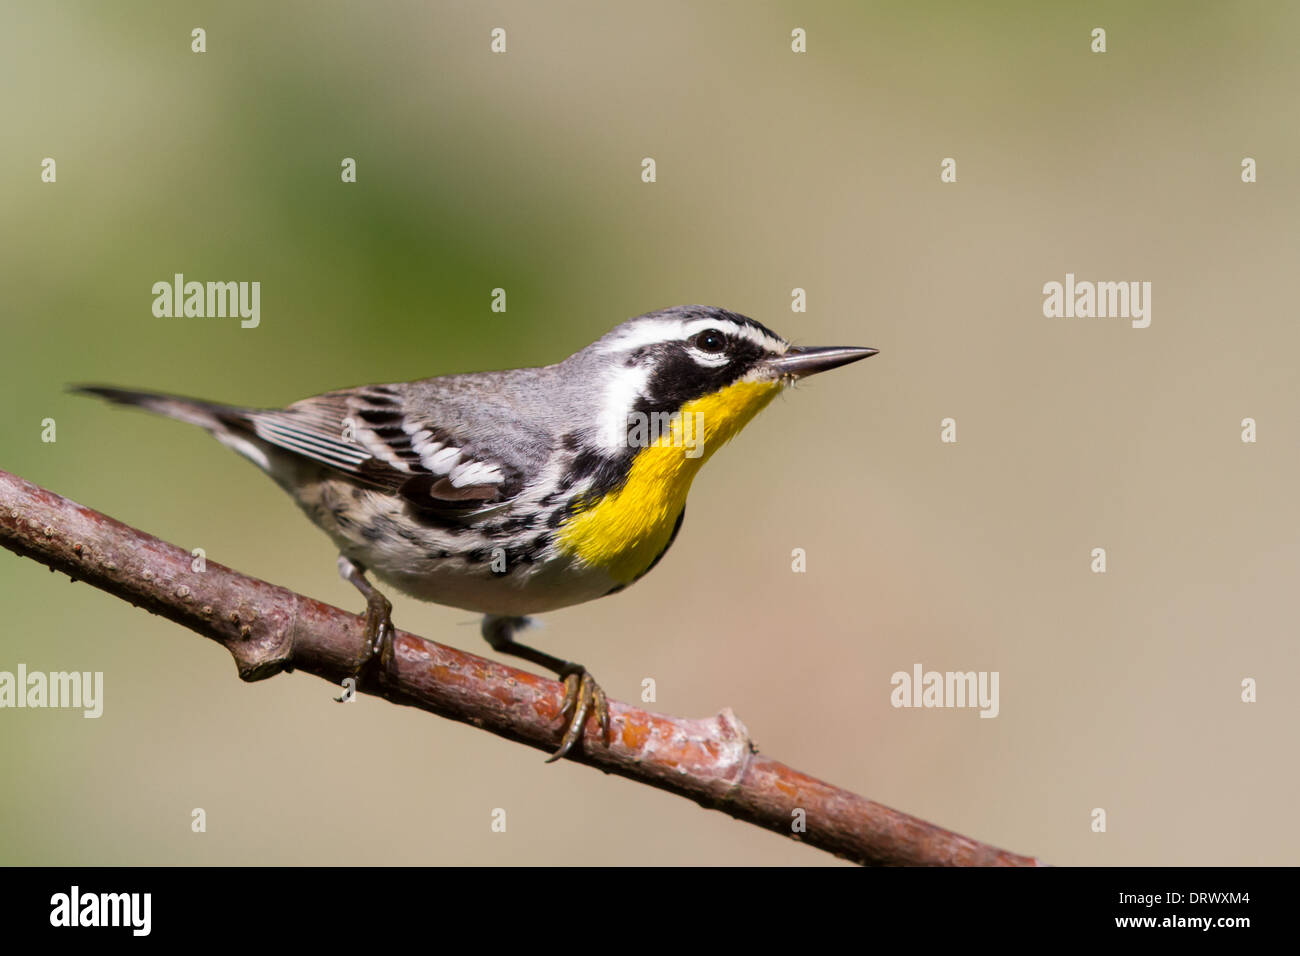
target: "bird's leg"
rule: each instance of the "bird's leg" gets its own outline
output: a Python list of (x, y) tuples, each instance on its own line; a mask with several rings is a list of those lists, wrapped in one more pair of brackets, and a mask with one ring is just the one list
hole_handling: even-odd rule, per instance
[(610, 723), (607, 696), (584, 667), (561, 659), (516, 642), (512, 635), (530, 623), (528, 618), (485, 615), (482, 625), (482, 634), (492, 648), (499, 653), (516, 656), (552, 671), (564, 681), (566, 692), (560, 717), (565, 721), (565, 731), (559, 747), (546, 762), (553, 762), (567, 755), (580, 738), (589, 717), (595, 717), (601, 729), (602, 739), (608, 744)]
[[(391, 655), (391, 645), (394, 629), (391, 619), (391, 602), (365, 578), (365, 567), (341, 555), (338, 560), (338, 566), (341, 577), (357, 588), (365, 598), (367, 603), (365, 618), (363, 651), (354, 673), (358, 688), (372, 664)], [(342, 697), (334, 699), (342, 702)]]

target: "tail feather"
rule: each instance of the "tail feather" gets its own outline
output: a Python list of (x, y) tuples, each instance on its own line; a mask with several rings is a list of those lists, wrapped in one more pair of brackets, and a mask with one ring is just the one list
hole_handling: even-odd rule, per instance
[(139, 407), (187, 423), (197, 425), (207, 430), (220, 442), (254, 463), (277, 480), (281, 480), (285, 456), (276, 454), (272, 446), (256, 437), (250, 422), (250, 412), (245, 409), (173, 395), (95, 385), (69, 385), (69, 391), (97, 396), (117, 404)]
[(97, 385), (69, 385), (69, 392), (94, 395), (117, 404), (140, 407), (168, 417), (199, 426), (214, 432), (223, 431), (244, 416), (241, 410), (234, 407), (173, 395)]

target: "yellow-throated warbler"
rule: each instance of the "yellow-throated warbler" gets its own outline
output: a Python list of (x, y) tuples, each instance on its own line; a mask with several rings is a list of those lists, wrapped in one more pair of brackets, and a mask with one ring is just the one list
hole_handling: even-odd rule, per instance
[(593, 713), (608, 736), (608, 710), (604, 694), (585, 668), (515, 642), (514, 635), (532, 615), (615, 593), (647, 573), (669, 548), (682, 524), (687, 493), (701, 464), (793, 380), (876, 354), (874, 348), (798, 348), (752, 319), (714, 307), (682, 306), (635, 317), (555, 366), (464, 374), (334, 391), (278, 409), (251, 409), (111, 387), (83, 386), (75, 389), (201, 426), (269, 474), (334, 541), (340, 552), (339, 571), (367, 597), (366, 651), (357, 673), (382, 656), (392, 636), (391, 605), (365, 578), (366, 570), (414, 597), (484, 614), (482, 633), (494, 649), (551, 669), (566, 683), (563, 739), (552, 760), (569, 752)]

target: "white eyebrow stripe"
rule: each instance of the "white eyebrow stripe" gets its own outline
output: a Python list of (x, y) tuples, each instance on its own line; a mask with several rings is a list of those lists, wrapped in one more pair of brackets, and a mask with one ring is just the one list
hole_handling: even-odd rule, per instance
[(788, 343), (764, 334), (761, 330), (749, 325), (737, 323), (727, 319), (703, 317), (689, 320), (673, 319), (644, 320), (612, 339), (601, 348), (602, 352), (630, 351), (645, 346), (670, 341), (684, 341), (700, 331), (711, 328), (717, 328), (729, 334), (748, 339), (768, 351), (784, 354), (788, 347)]
[(688, 338), (700, 331), (710, 328), (719, 328), (726, 333), (748, 339), (766, 350), (784, 353), (789, 346), (783, 341), (767, 336), (760, 330), (750, 325), (735, 323), (731, 321), (702, 318), (683, 323), (683, 338)]
[(682, 321), (673, 319), (658, 319), (639, 322), (634, 327), (621, 332), (602, 346), (600, 352), (614, 352), (629, 351), (645, 346), (682, 338)]

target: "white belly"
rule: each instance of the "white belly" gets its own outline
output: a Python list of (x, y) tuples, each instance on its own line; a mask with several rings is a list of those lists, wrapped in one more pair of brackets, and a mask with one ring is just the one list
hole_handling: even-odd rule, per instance
[[(618, 584), (606, 571), (588, 566), (551, 546), (538, 554), (527, 550), (522, 541), (485, 539), (474, 531), (457, 534), (415, 523), (404, 513), (405, 504), (382, 492), (366, 491), (358, 497), (350, 484), (328, 480), (317, 483), (298, 483), (291, 490), (308, 517), (331, 537), (340, 553), (367, 569), (376, 579), (421, 600), (481, 613), (503, 616), (527, 616), (590, 601), (609, 593)], [(506, 556), (504, 573), (493, 573), (492, 548), (501, 546), (507, 556), (525, 550), (529, 559), (510, 562)]]
[(541, 613), (589, 601), (609, 593), (616, 585), (609, 575), (598, 569), (577, 567), (570, 558), (559, 557), (546, 562), (536, 563), (513, 574), (493, 575), (450, 558), (414, 572), (407, 567), (371, 564), (376, 576), (404, 593), (422, 600), (481, 613), (502, 616), (524, 616)]

